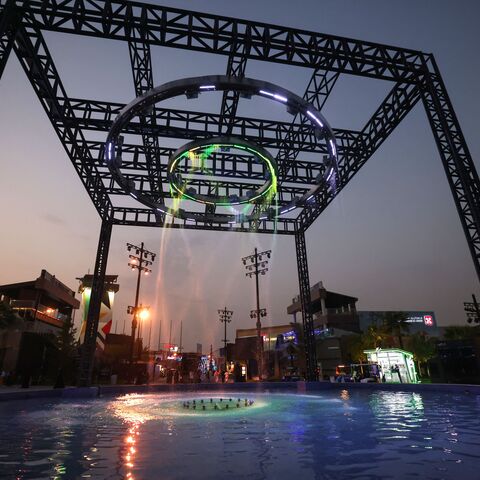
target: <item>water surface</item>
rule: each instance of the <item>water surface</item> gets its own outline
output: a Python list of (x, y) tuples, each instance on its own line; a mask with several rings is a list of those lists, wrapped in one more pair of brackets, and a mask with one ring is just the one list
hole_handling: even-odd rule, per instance
[[(43, 478), (146, 479), (261, 479), (265, 478), (324, 479), (479, 479), (480, 475), (480, 396), (427, 393), (343, 391), (315, 395), (229, 393), (201, 394), (197, 393), (132, 395), (77, 401), (45, 399), (0, 403), (0, 478), (38, 479)], [(183, 408), (183, 402), (202, 399), (217, 402), (223, 394), (222, 402), (231, 398), (234, 405), (229, 410), (205, 411)], [(244, 398), (255, 400), (251, 407), (244, 407)], [(236, 408), (237, 399), (241, 399), (241, 408)]]

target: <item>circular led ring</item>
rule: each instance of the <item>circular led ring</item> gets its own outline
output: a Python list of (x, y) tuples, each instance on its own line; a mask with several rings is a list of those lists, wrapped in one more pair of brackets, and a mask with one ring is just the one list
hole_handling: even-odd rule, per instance
[[(276, 193), (277, 183), (277, 172), (276, 163), (272, 156), (266, 150), (252, 142), (234, 137), (215, 137), (191, 142), (181, 147), (170, 157), (167, 169), (167, 175), (172, 191), (176, 193), (180, 198), (184, 198), (206, 204), (218, 206), (228, 206), (258, 203), (270, 198)], [(203, 161), (207, 158), (209, 154), (215, 151), (230, 148), (242, 150), (255, 156), (258, 162), (265, 164), (267, 175), (266, 182), (256, 190), (250, 190), (247, 195), (239, 197), (237, 195), (229, 196), (218, 196), (197, 194), (193, 189), (182, 183), (179, 175), (175, 173), (176, 168), (182, 160), (190, 160), (194, 164), (197, 160), (200, 165), (198, 168), (203, 169)], [(204, 154), (205, 150), (208, 152), (206, 157), (201, 158)]]
[(328, 123), (320, 112), (311, 104), (292, 92), (268, 82), (253, 79), (214, 75), (188, 78), (166, 83), (154, 88), (135, 99), (123, 108), (113, 122), (107, 137), (105, 155), (108, 167), (115, 181), (134, 198), (145, 205), (162, 213), (182, 218), (186, 220), (235, 224), (259, 219), (251, 215), (234, 215), (200, 214), (179, 209), (173, 209), (156, 201), (148, 194), (137, 190), (133, 181), (125, 177), (121, 171), (121, 143), (119, 139), (122, 130), (134, 117), (144, 115), (157, 103), (184, 94), (188, 98), (193, 98), (204, 92), (219, 91), (235, 91), (247, 98), (257, 95), (285, 105), (288, 112), (295, 115), (299, 113), (311, 122), (317, 138), (325, 140), (328, 154), (324, 159), (324, 173), (317, 176), (316, 182), (302, 197), (293, 199), (290, 203), (274, 211), (270, 210), (267, 214), (263, 213), (259, 218), (260, 220), (273, 219), (315, 200), (315, 195), (325, 188), (335, 188), (337, 174), (337, 157), (335, 137)]

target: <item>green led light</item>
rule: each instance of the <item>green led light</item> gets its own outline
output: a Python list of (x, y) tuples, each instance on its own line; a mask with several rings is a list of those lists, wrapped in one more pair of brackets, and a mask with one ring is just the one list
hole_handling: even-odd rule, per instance
[[(174, 191), (177, 192), (180, 199), (186, 199), (205, 204), (227, 207), (234, 205), (246, 205), (246, 209), (250, 205), (260, 200), (265, 201), (271, 200), (276, 194), (277, 190), (277, 177), (273, 159), (268, 156), (265, 152), (250, 145), (243, 145), (237, 142), (233, 143), (224, 142), (208, 143), (208, 140), (203, 140), (201, 145), (194, 145), (184, 151), (179, 151), (170, 160), (168, 171), (170, 175), (170, 184), (172, 197)], [(231, 202), (225, 197), (217, 197), (213, 198), (207, 195), (192, 195), (187, 193), (175, 183), (175, 177), (171, 177), (180, 160), (184, 159), (192, 164), (187, 173), (193, 173), (200, 171), (206, 173), (205, 162), (212, 154), (222, 148), (233, 148), (247, 151), (255, 156), (264, 163), (269, 173), (268, 184), (259, 188), (254, 196), (248, 197), (240, 196), (238, 202)]]

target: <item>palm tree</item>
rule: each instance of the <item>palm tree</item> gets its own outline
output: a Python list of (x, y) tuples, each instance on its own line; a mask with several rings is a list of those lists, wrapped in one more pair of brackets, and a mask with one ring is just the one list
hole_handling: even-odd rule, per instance
[(367, 330), (362, 336), (364, 344), (366, 348), (375, 348), (384, 346), (386, 338), (386, 331), (381, 327), (374, 325), (370, 325)]
[(385, 312), (383, 316), (383, 327), (386, 332), (390, 334), (395, 336), (398, 340), (399, 345), (401, 349), (404, 349), (402, 337), (402, 333), (409, 333), (409, 324), (407, 320), (407, 315), (403, 312)]
[(342, 345), (342, 350), (344, 350), (346, 359), (350, 362), (355, 363), (364, 363), (366, 360), (366, 356), (363, 351), (369, 349), (371, 346), (366, 339), (364, 334), (361, 335), (350, 335), (342, 337), (343, 347)]
[[(421, 365), (426, 363), (432, 358), (436, 355), (436, 342), (434, 338), (429, 338), (423, 333), (418, 332), (410, 336), (408, 343), (410, 351), (414, 354), (414, 360), (417, 364), (418, 370), (421, 376)], [(430, 375), (427, 363), (427, 376), (431, 376)]]

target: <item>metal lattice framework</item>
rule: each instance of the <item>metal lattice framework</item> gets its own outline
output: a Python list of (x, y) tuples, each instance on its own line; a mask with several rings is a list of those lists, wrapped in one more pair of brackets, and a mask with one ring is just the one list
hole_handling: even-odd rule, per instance
[[(102, 219), (102, 223), (80, 380), (81, 385), (90, 382), (100, 297), (94, 293), (103, 283), (111, 230), (113, 225), (164, 226), (164, 218), (145, 207), (120, 206), (118, 200), (127, 195), (115, 182), (103, 161), (105, 144), (90, 139), (90, 132), (107, 132), (123, 104), (68, 96), (44, 38), (44, 31), (127, 41), (136, 95), (143, 94), (155, 85), (152, 71), (151, 48), (156, 46), (169, 47), (225, 57), (227, 75), (244, 78), (247, 63), (252, 60), (311, 69), (313, 73), (302, 97), (320, 111), (341, 74), (391, 81), (391, 90), (361, 131), (334, 130), (338, 154), (338, 182), (335, 189), (320, 190), (311, 203), (300, 208), (296, 217), (260, 220), (229, 226), (206, 221), (179, 220), (167, 226), (173, 228), (286, 234), (295, 235), (309, 379), (314, 377), (315, 361), (313, 323), (309, 307), (309, 284), (305, 237), (306, 230), (376, 151), (419, 100), (423, 101), (477, 272), (480, 278), (480, 181), (433, 55), (411, 50), (273, 25), (134, 2), (101, 0), (0, 0), (0, 78), (13, 49), (70, 159)], [(169, 196), (165, 172), (169, 157), (175, 149), (162, 146), (161, 140), (172, 138), (190, 140), (225, 135), (241, 137), (277, 151), (276, 160), (279, 170), (278, 203), (287, 204), (308, 190), (308, 186), (322, 171), (322, 164), (302, 158), (313, 152), (322, 152), (322, 143), (297, 114), (290, 123), (238, 116), (239, 93), (225, 91), (218, 114), (157, 107), (129, 125), (126, 133), (141, 136), (141, 142), (123, 144), (124, 165), (137, 185), (149, 192), (158, 192), (159, 203)], [(215, 169), (224, 176), (227, 190), (241, 194), (251, 187), (249, 180), (262, 177), (245, 157), (219, 153), (215, 158)], [(205, 211), (213, 213), (215, 207), (207, 206)]]

